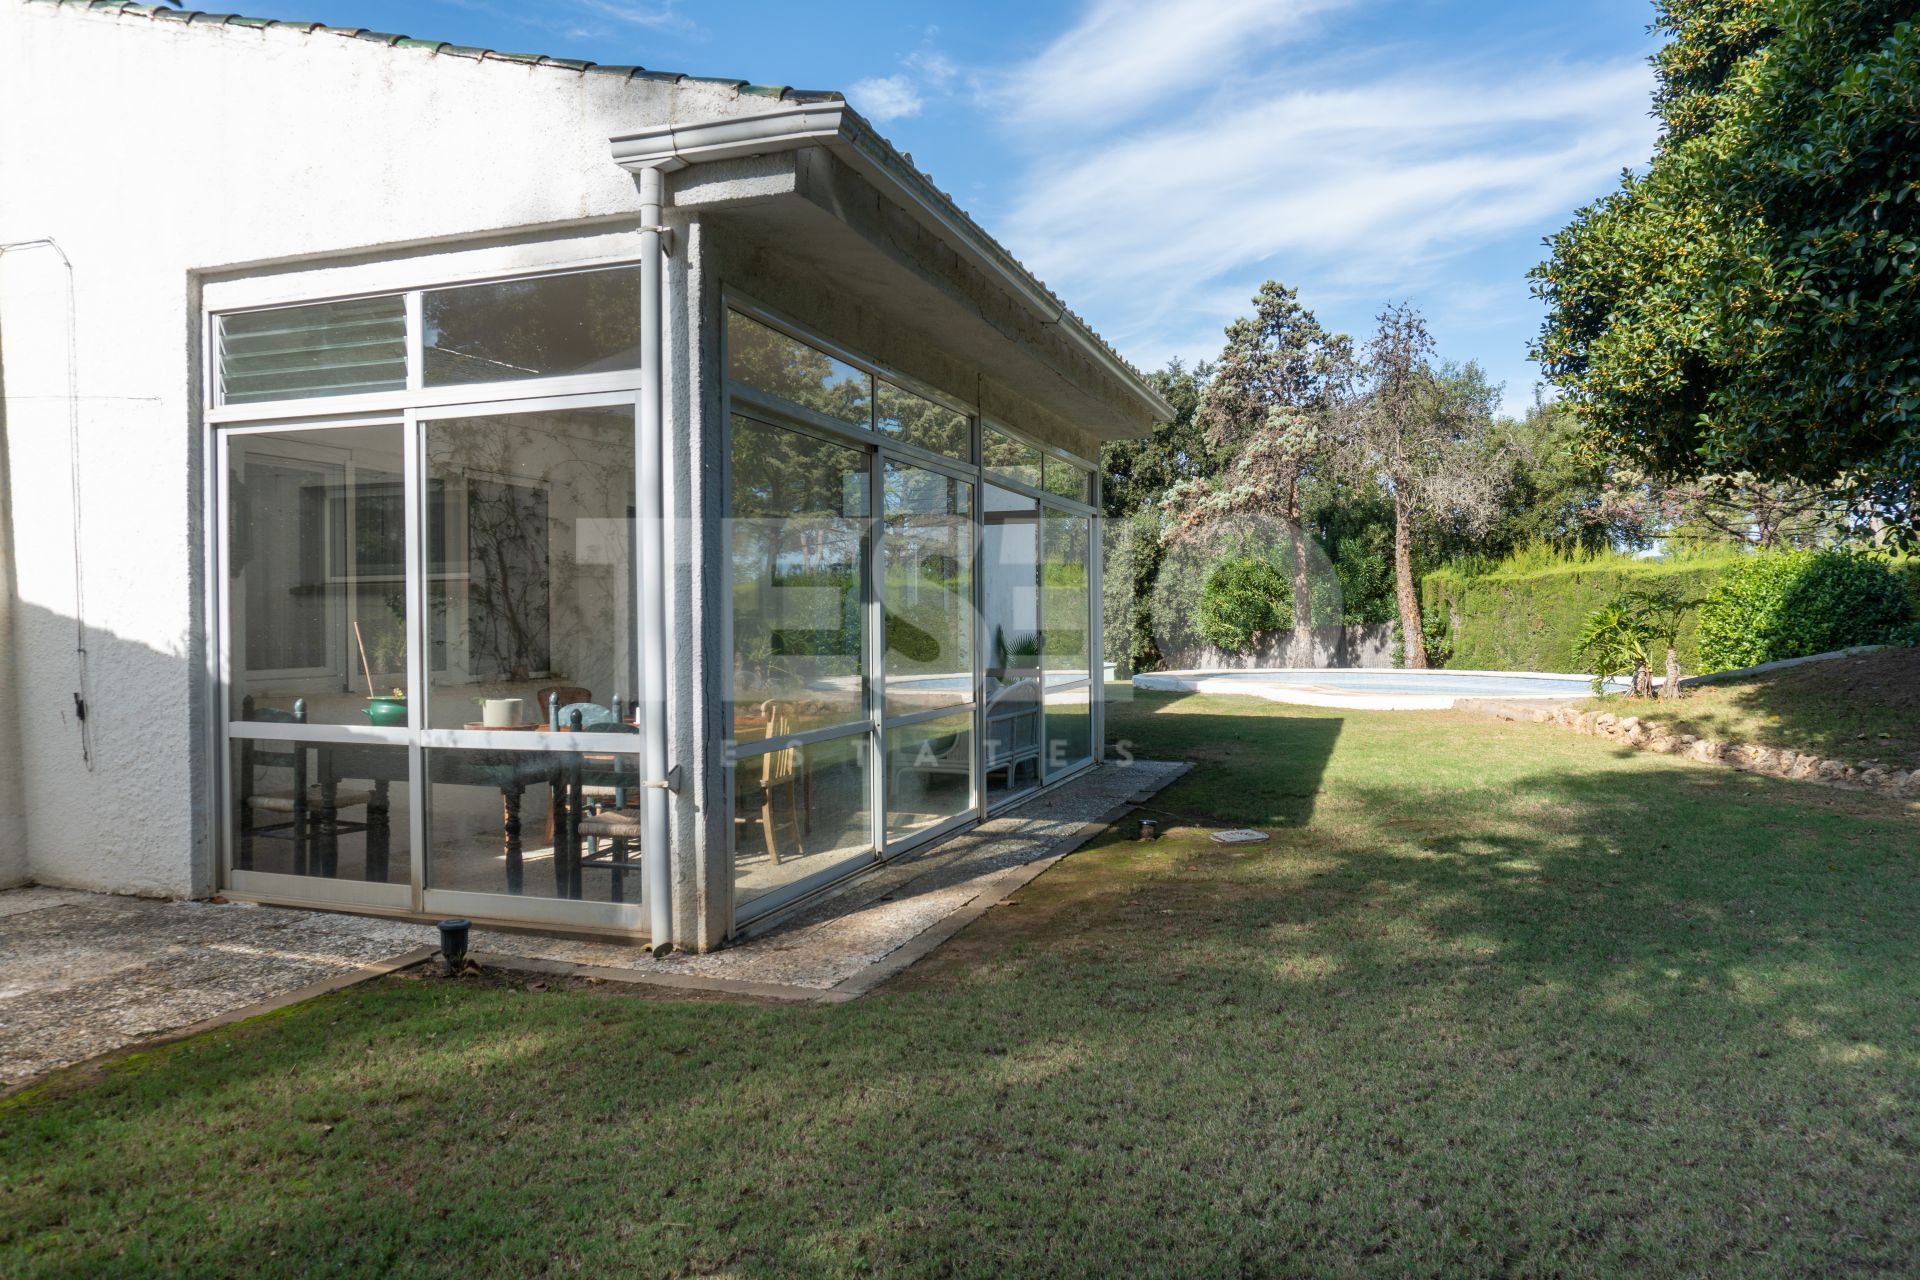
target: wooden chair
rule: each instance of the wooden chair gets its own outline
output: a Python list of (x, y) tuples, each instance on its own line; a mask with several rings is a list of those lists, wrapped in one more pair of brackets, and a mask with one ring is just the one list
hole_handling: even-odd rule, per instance
[[(624, 874), (641, 868), (628, 857), (641, 841), (641, 815), (628, 801), (637, 788), (622, 784), (582, 783), (576, 761), (563, 785), (558, 789), (548, 817), (549, 839), (555, 843), (556, 869), (567, 862), (570, 873), (561, 893), (568, 897), (581, 897), (580, 871), (606, 869), (612, 874), (610, 901), (624, 902)], [(550, 694), (547, 708), (550, 729), (558, 731), (563, 725), (572, 732), (605, 732), (638, 733), (624, 718), (635, 707), (616, 694), (610, 708), (582, 701), (561, 708), (557, 690)], [(555, 815), (571, 816), (571, 830), (554, 842)], [(600, 856), (599, 840), (610, 840), (610, 857)], [(624, 756), (614, 756), (616, 774), (622, 769)], [(578, 842), (584, 838), (588, 847), (582, 856)]]
[[(551, 708), (556, 706), (563, 707), (576, 703), (591, 703), (592, 696), (591, 689), (575, 686), (547, 686), (536, 691), (536, 704), (543, 716), (549, 715)], [(550, 722), (550, 727), (557, 727), (557, 722)]]
[[(639, 808), (606, 808), (581, 818), (575, 830), (588, 841), (587, 853), (577, 862), (581, 869), (604, 869), (611, 874), (610, 902), (624, 902), (624, 875), (641, 870), (642, 864), (631, 860), (631, 853), (641, 847), (642, 820)], [(597, 844), (601, 838), (609, 841), (609, 854), (602, 858)]]
[[(626, 723), (625, 717), (637, 708), (637, 703), (625, 700), (617, 692), (610, 707), (591, 703), (591, 690), (577, 687), (554, 686), (540, 690), (540, 708), (550, 731), (559, 732), (563, 727), (575, 731), (637, 733), (637, 728)], [(585, 784), (581, 789), (582, 799), (598, 809), (610, 801), (615, 808), (626, 807), (626, 789)], [(562, 798), (556, 794), (556, 804), (548, 809), (545, 825), (546, 838), (551, 846), (557, 837), (555, 817), (561, 806)], [(571, 703), (563, 700), (571, 696)]]
[[(359, 832), (367, 834), (367, 878), (385, 880), (389, 829), (383, 788), (342, 788), (333, 773), (331, 752), (325, 747), (310, 748), (301, 743), (243, 738), (238, 740), (235, 867), (251, 871), (258, 837), (290, 840), (293, 847), (294, 875), (337, 876), (339, 835)], [(306, 724), (306, 700), (296, 699), (290, 712), (276, 708), (256, 709), (251, 694), (242, 700), (241, 719), (254, 722)], [(286, 786), (256, 787), (256, 773), (282, 770), (286, 772)], [(341, 809), (366, 808), (366, 821), (344, 821), (339, 816)], [(282, 820), (261, 824), (260, 814), (284, 815)], [(315, 757), (310, 770), (309, 752)]]
[[(766, 848), (772, 863), (779, 866), (781, 859), (779, 841), (775, 828), (775, 795), (778, 788), (785, 787), (789, 818), (788, 827), (794, 851), (799, 856), (805, 856), (799, 795), (801, 748), (789, 745), (766, 753), (759, 757), (762, 802), (760, 807), (759, 820)], [(762, 703), (760, 711), (766, 722), (765, 736), (768, 741), (792, 735), (793, 716), (789, 705), (778, 701)], [(746, 817), (736, 814), (736, 825), (749, 821)]]

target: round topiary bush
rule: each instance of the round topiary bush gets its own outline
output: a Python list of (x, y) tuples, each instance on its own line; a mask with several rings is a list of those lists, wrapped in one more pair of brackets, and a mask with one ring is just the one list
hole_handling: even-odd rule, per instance
[(1857, 645), (1902, 642), (1913, 638), (1914, 622), (1902, 584), (1884, 561), (1866, 555), (1834, 551), (1761, 554), (1731, 567), (1702, 602), (1699, 619), (1699, 645), (1702, 669), (1711, 672), (1831, 651)]
[(1227, 559), (1212, 567), (1205, 580), (1195, 618), (1196, 628), (1206, 642), (1223, 651), (1241, 653), (1251, 650), (1257, 633), (1291, 627), (1291, 585), (1271, 563), (1254, 557)]

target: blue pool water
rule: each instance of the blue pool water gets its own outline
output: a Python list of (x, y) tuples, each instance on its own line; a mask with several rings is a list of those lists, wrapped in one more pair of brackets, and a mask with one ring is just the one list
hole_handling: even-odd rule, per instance
[[(1327, 689), (1360, 694), (1427, 694), (1460, 696), (1575, 696), (1591, 694), (1591, 683), (1584, 678), (1561, 675), (1530, 675), (1519, 673), (1339, 669), (1335, 670), (1279, 669), (1244, 671), (1214, 671), (1187, 673), (1210, 681), (1232, 681), (1269, 686)], [(1610, 688), (1627, 689), (1625, 681), (1611, 682)]]

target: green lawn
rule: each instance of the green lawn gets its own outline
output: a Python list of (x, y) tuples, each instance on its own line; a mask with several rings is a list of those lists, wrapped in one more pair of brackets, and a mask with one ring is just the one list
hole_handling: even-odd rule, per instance
[[(1195, 758), (1200, 767), (1155, 802), (1173, 831), (1151, 846), (1109, 835), (1055, 868), (878, 995), (842, 1006), (800, 1008), (392, 979), (131, 1061), (102, 1079), (75, 1074), (0, 1108), (0, 1273), (10, 1277), (130, 1275), (1246, 1275), (1829, 1276), (1920, 1272), (1920, 808), (1631, 751), (1554, 728), (1435, 714), (1340, 714), (1239, 699), (1150, 697), (1114, 707), (1112, 733), (1142, 755)], [(1272, 844), (1229, 851), (1183, 823), (1197, 818), (1269, 825)]]

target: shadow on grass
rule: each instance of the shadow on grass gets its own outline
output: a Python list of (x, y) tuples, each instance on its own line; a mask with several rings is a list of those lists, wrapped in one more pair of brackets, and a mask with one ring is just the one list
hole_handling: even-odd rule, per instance
[(1137, 706), (1124, 704), (1109, 722), (1109, 757), (1118, 749), (1148, 758), (1192, 761), (1197, 766), (1181, 789), (1191, 805), (1201, 806), (1210, 820), (1271, 828), (1302, 827), (1311, 822), (1329, 762), (1338, 745), (1344, 719), (1330, 712), (1293, 715), (1276, 713), (1276, 704), (1249, 698), (1225, 699), (1246, 705), (1244, 716), (1195, 713), (1193, 695), (1146, 695)]

